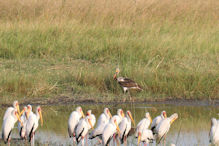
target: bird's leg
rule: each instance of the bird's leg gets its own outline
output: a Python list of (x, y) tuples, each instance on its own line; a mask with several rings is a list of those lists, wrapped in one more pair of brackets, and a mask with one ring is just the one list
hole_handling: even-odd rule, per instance
[(77, 138), (73, 137), (73, 146), (75, 146), (76, 139)]
[(127, 136), (125, 136), (124, 139), (124, 145), (127, 146)]
[(8, 146), (10, 146), (10, 137), (8, 141)]
[(97, 143), (98, 145), (102, 143), (102, 141), (98, 136), (98, 142)]
[(129, 97), (131, 102), (135, 102), (134, 101), (132, 98), (130, 91), (128, 90)]
[(82, 137), (81, 139), (82, 143), (81, 141), (82, 145), (83, 146), (84, 146), (84, 137)]
[(164, 146), (166, 145), (166, 134), (164, 137)]
[(118, 138), (116, 137), (115, 137), (117, 145), (118, 146), (120, 145), (119, 142)]
[(113, 136), (113, 145), (115, 146), (115, 133)]
[(86, 142), (86, 146), (88, 146), (88, 142), (87, 133), (85, 136)]

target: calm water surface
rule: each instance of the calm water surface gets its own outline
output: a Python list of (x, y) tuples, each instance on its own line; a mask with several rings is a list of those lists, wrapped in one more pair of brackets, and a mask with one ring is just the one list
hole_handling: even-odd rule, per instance
[[(145, 104), (119, 104), (115, 105), (81, 105), (85, 114), (88, 109), (92, 109), (92, 112), (96, 115), (96, 119), (100, 115), (105, 107), (110, 108), (112, 115), (116, 114), (117, 108), (122, 108), (124, 111), (129, 110), (131, 111), (136, 124), (145, 116), (145, 112), (149, 112), (153, 118), (160, 114), (162, 110), (166, 110), (168, 116), (176, 112), (179, 114), (179, 118), (173, 123), (167, 136), (167, 145), (170, 145), (171, 142), (180, 146), (205, 146), (209, 145), (209, 139), (208, 134), (210, 127), (210, 122), (212, 117), (218, 118), (217, 114), (219, 110), (219, 107), (213, 106), (183, 106), (165, 105), (161, 105), (153, 104), (155, 105)], [(56, 106), (52, 106), (42, 106), (44, 123), (43, 127), (39, 127), (36, 133), (35, 139), (36, 141), (36, 145), (72, 145), (73, 140), (68, 138), (67, 126), (68, 118), (70, 114), (78, 105), (70, 105)], [(24, 141), (17, 140), (18, 136), (17, 128), (14, 128), (12, 135), (13, 140), (11, 145), (25, 145)], [(129, 137), (128, 142), (128, 146), (133, 146), (137, 145), (137, 140), (133, 137)], [(6, 106), (0, 110), (0, 118), (2, 119)], [(96, 145), (96, 139), (88, 141), (89, 145)], [(35, 111), (36, 106), (33, 106), (33, 110)], [(0, 140), (0, 144), (3, 144), (2, 140)], [(1, 119), (0, 123), (2, 126), (2, 121)], [(156, 145), (155, 143), (150, 145)], [(22, 108), (22, 106), (19, 107)]]

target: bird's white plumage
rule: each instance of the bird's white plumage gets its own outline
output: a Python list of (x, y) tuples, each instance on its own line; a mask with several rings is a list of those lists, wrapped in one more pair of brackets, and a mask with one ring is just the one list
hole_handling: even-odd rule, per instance
[(150, 115), (147, 111), (145, 114), (145, 118), (142, 119), (138, 124), (136, 128), (135, 137), (137, 137), (139, 132), (142, 133), (143, 129), (148, 129), (151, 123), (150, 116)]
[(109, 121), (110, 119), (110, 115), (112, 114), (109, 114), (109, 110), (110, 109), (106, 108), (104, 109), (104, 113), (101, 114), (99, 118), (97, 123), (97, 127), (91, 132), (90, 137), (90, 138), (94, 138), (94, 137), (102, 135), (102, 133), (104, 129), (104, 128)]
[(25, 136), (29, 139), (30, 142), (32, 138), (33, 137), (35, 132), (38, 127), (39, 123), (38, 125), (38, 122), (40, 118), (40, 112), (41, 110), (39, 106), (38, 106), (36, 110), (36, 111), (35, 115), (34, 113), (30, 114), (26, 124), (26, 132)]
[(68, 120), (68, 132), (70, 137), (74, 137), (75, 135), (75, 128), (77, 125), (82, 116), (82, 112), (83, 112), (81, 107), (80, 106), (76, 108), (76, 111), (73, 111), (70, 115), (69, 119)]
[(102, 143), (104, 146), (108, 144), (106, 143), (110, 141), (110, 140), (116, 132), (116, 127), (117, 129), (116, 124), (117, 123), (118, 125), (118, 117), (117, 119), (114, 115), (105, 127), (103, 131), (102, 138)]
[(114, 115), (113, 118), (117, 118), (116, 119), (118, 126), (124, 117), (124, 113), (122, 109), (118, 109), (117, 111), (117, 115)]
[[(161, 112), (161, 115), (158, 116), (156, 118), (154, 118), (151, 125), (151, 130), (152, 130), (152, 132), (154, 132), (156, 128), (157, 125), (159, 124), (164, 118), (167, 118), (165, 117), (166, 116), (166, 111), (163, 111)], [(164, 116), (165, 115), (165, 116)]]
[(120, 139), (122, 139), (126, 136), (127, 136), (131, 129), (131, 119), (127, 117), (124, 117), (119, 125), (120, 131)]
[(26, 127), (27, 119), (26, 115), (27, 109), (26, 105), (24, 108), (24, 112), (21, 116), (20, 119), (23, 124), (22, 126), (20, 122), (18, 122), (18, 131), (21, 138), (24, 138), (25, 136)]
[(130, 111), (127, 111), (126, 113), (126, 117), (124, 117), (119, 125), (120, 132), (119, 136), (120, 136), (121, 143), (124, 143), (122, 142), (126, 141), (128, 135), (131, 129), (131, 121), (132, 123), (132, 120), (134, 125), (134, 121), (133, 119)]
[(76, 137), (76, 139), (78, 143), (82, 140), (84, 139), (84, 138), (87, 134), (90, 129), (95, 125), (96, 121), (96, 119), (94, 115), (92, 113), (91, 115), (91, 110), (89, 110), (88, 113), (88, 115), (84, 118), (80, 120), (77, 126), (75, 131)]
[(6, 143), (10, 137), (10, 135), (9, 135), (13, 128), (14, 128), (14, 124), (17, 122), (18, 118), (17, 119), (16, 114), (17, 110), (15, 109), (14, 108), (8, 116), (7, 114), (7, 117), (3, 120), (2, 133), (2, 138), (4, 141)]
[(178, 114), (176, 113), (174, 114), (169, 117), (164, 119), (157, 125), (155, 131), (157, 142), (158, 144), (162, 138), (167, 134), (170, 128), (172, 122), (178, 118)]
[(13, 103), (13, 107), (11, 107), (7, 108), (7, 109), (4, 115), (3, 120), (4, 120), (8, 117), (6, 116), (10, 116), (12, 111), (15, 109), (17, 109), (17, 107), (18, 101), (14, 101)]
[(152, 131), (146, 128), (142, 130), (141, 138), (140, 141), (144, 143), (148, 144), (153, 142), (154, 138)]
[(219, 145), (219, 124), (218, 120), (217, 120), (214, 118), (212, 118), (211, 123), (211, 127), (209, 135), (210, 137), (210, 142), (214, 145)]

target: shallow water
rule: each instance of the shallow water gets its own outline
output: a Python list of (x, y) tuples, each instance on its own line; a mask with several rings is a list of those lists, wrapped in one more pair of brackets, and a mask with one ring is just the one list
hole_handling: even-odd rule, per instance
[[(105, 107), (110, 108), (112, 115), (116, 114), (117, 108), (122, 108), (124, 111), (129, 110), (132, 112), (132, 115), (135, 120), (136, 124), (143, 118), (146, 111), (150, 112), (151, 116), (153, 118), (160, 114), (162, 110), (166, 110), (168, 116), (176, 112), (179, 114), (179, 118), (173, 123), (167, 136), (167, 145), (170, 145), (171, 142), (180, 146), (192, 146), (196, 145), (203, 146), (209, 145), (209, 139), (208, 134), (210, 127), (210, 122), (212, 117), (218, 118), (217, 114), (219, 110), (219, 107), (213, 106), (178, 106), (172, 105), (150, 104), (119, 104), (115, 105), (81, 105), (85, 114), (88, 109), (92, 109), (92, 113), (96, 114), (96, 118), (100, 115)], [(70, 114), (78, 105), (68, 105), (58, 106), (52, 105), (54, 106), (42, 106), (44, 123), (43, 127), (39, 127), (36, 133), (35, 139), (36, 141), (36, 145), (71, 145), (73, 141), (68, 137), (67, 126), (68, 118)], [(19, 137), (17, 132), (17, 128), (14, 128), (12, 135), (12, 145), (25, 145), (25, 141), (17, 140)], [(131, 146), (137, 145), (137, 140), (133, 137), (129, 137), (128, 141), (128, 145)], [(0, 118), (2, 119), (6, 107), (5, 107), (0, 110)], [(88, 143), (90, 145), (95, 145), (97, 141), (95, 140), (89, 140)], [(0, 140), (0, 144), (3, 144), (2, 140)], [(2, 121), (1, 119), (0, 123), (2, 126)], [(36, 106), (33, 106), (34, 111)], [(150, 145), (156, 145), (155, 144)]]

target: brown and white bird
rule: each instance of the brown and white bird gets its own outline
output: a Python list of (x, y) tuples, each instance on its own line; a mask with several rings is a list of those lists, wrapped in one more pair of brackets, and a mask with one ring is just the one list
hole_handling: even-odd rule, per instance
[(117, 75), (118, 75), (120, 71), (118, 67), (116, 70), (116, 74), (115, 72), (113, 79), (114, 77), (114, 81), (115, 79), (123, 89), (124, 93), (128, 92), (130, 89), (138, 90), (142, 91), (143, 90), (141, 86), (139, 85), (134, 81), (128, 78), (122, 77), (117, 77)]

